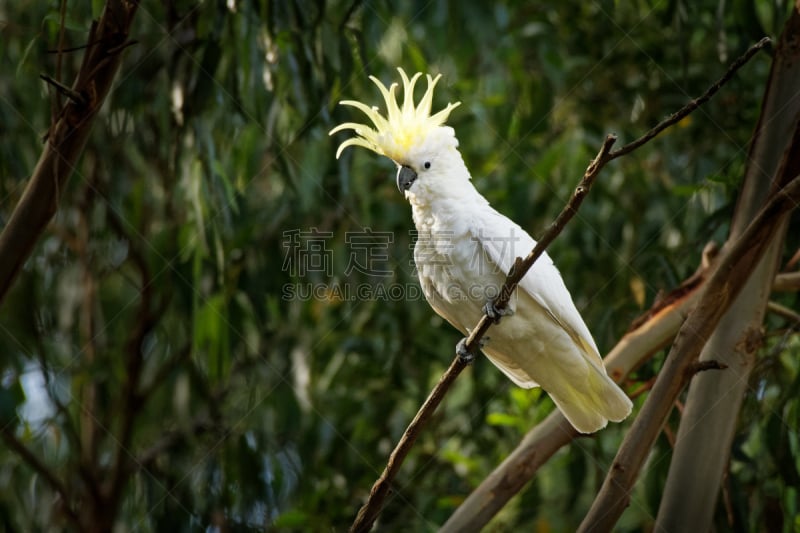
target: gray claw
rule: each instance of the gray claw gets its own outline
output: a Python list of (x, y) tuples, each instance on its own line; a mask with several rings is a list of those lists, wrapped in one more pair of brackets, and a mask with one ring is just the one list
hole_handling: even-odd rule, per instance
[(509, 308), (507, 304), (502, 308), (498, 308), (495, 303), (496, 299), (493, 298), (488, 300), (486, 304), (483, 307), (483, 312), (491, 319), (497, 324), (503, 316), (511, 316), (514, 314), (513, 310)]
[(475, 354), (468, 350), (466, 344), (467, 338), (465, 337), (460, 340), (457, 344), (456, 349), (456, 354), (462, 363), (467, 364), (471, 364), (475, 358)]
[[(473, 362), (475, 358), (475, 353), (469, 351), (466, 346), (467, 342), (467, 337), (463, 337), (457, 344), (456, 349), (456, 355), (458, 356), (462, 363), (469, 364)], [(478, 341), (478, 346), (482, 349), (489, 340), (489, 337), (484, 337)]]

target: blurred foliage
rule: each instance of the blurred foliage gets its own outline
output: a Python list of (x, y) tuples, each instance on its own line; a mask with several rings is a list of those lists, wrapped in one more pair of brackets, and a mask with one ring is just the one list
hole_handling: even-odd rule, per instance
[[(133, 417), (132, 468), (114, 517), (121, 530), (325, 531), (346, 529), (413, 413), (450, 361), (459, 334), (433, 313), (419, 293), (411, 258), (411, 211), (395, 189), (393, 164), (363, 150), (347, 150), (337, 162), (330, 128), (352, 118), (352, 110), (335, 105), (344, 98), (380, 104), (368, 74), (394, 81), (395, 67), (443, 74), (434, 107), (461, 100), (451, 120), (476, 186), (498, 208), (537, 236), (559, 211), (608, 132), (630, 142), (715, 81), (730, 61), (763, 36), (779, 34), (790, 1), (492, 2), (230, 1), (145, 3), (139, 8), (125, 62), (52, 224), (0, 309), (0, 419), (58, 476), (79, 503), (85, 499), (83, 431), (94, 425), (98, 434), (91, 463), (101, 477), (109, 474), (123, 420)], [(760, 54), (707, 105), (634, 154), (607, 167), (578, 215), (550, 250), (602, 350), (610, 349), (644, 307), (696, 270), (704, 243), (724, 240), (769, 69), (769, 54)], [(461, 378), (407, 460), (380, 521), (380, 531), (434, 530), (517, 443), (522, 435), (554, 407), (545, 394), (515, 388), (487, 362), (479, 360)], [(769, 317), (767, 339), (743, 412), (716, 524), (721, 530), (754, 531), (776, 516), (783, 531), (798, 531), (800, 476), (798, 337), (783, 318)], [(5, 223), (34, 167), (50, 120), (51, 97), (38, 73), (56, 73), (60, 2), (21, 1), (0, 5), (0, 125), (0, 224)], [(494, 521), (493, 530), (569, 531), (576, 527), (602, 480), (630, 420), (562, 450)], [(52, 489), (13, 450), (0, 449), (0, 520), (7, 531), (60, 530), (65, 523)], [(619, 530), (646, 530), (653, 521), (668, 466), (670, 442), (663, 437), (654, 451)], [(158, 316), (143, 345), (143, 405), (127, 412), (121, 393), (128, 381), (129, 337), (138, 320), (145, 284)], [(81, 47), (102, 2), (67, 2), (64, 47)], [(80, 49), (62, 55), (61, 78), (70, 81), (80, 65)], [(660, 357), (638, 369), (633, 381), (647, 382), (662, 364)], [(363, 252), (382, 272), (352, 268)], [(800, 237), (795, 219), (786, 250), (798, 249)], [(797, 308), (797, 295), (775, 295), (787, 307)], [(367, 252), (354, 243), (373, 230)]]

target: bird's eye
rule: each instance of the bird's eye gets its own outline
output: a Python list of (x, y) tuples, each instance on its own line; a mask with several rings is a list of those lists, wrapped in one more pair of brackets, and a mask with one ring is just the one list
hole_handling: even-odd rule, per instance
[(429, 162), (425, 162), (423, 166), (424, 166), (425, 169), (430, 169), (431, 167), (431, 163)]

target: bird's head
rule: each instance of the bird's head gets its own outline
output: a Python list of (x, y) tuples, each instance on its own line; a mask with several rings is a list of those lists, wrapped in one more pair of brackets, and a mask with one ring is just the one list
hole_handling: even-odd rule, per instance
[(402, 107), (398, 105), (395, 94), (398, 84), (394, 83), (388, 88), (375, 77), (369, 77), (378, 87), (384, 98), (386, 106), (386, 116), (381, 115), (377, 107), (370, 107), (361, 102), (349, 100), (340, 103), (357, 108), (369, 118), (373, 126), (351, 122), (344, 123), (331, 130), (331, 135), (343, 130), (352, 129), (357, 136), (343, 141), (337, 151), (336, 158), (340, 156), (343, 150), (349, 146), (361, 146), (393, 160), (398, 165), (397, 186), (408, 198), (423, 195), (438, 194), (436, 191), (459, 179), (469, 179), (469, 175), (457, 150), (458, 143), (453, 128), (443, 125), (450, 113), (460, 102), (450, 103), (442, 110), (431, 116), (431, 110), (434, 88), (441, 76), (432, 77), (427, 75), (427, 89), (417, 106), (414, 102), (414, 86), (422, 74), (418, 73), (409, 79), (402, 69), (398, 68), (403, 84), (404, 97)]

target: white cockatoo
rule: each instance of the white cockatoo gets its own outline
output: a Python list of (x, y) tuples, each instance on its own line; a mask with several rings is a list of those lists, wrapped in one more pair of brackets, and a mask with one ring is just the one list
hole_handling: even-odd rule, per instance
[[(608, 376), (592, 336), (575, 306), (559, 272), (548, 255), (544, 253), (523, 278), (505, 310), (497, 310), (492, 304), (517, 256), (526, 256), (537, 244), (520, 226), (493, 209), (471, 183), (471, 177), (457, 148), (458, 141), (452, 128), (444, 124), (450, 113), (460, 103), (450, 104), (434, 115), (430, 115), (434, 88), (440, 77), (427, 76), (428, 87), (418, 106), (414, 104), (413, 91), (420, 72), (409, 79), (402, 69), (398, 69), (403, 82), (404, 98), (400, 108), (394, 95), (398, 85), (394, 83), (388, 89), (376, 78), (370, 77), (380, 90), (385, 101), (387, 114), (383, 117), (377, 108), (355, 101), (341, 101), (365, 113), (374, 126), (348, 122), (334, 128), (330, 134), (349, 129), (354, 130), (356, 137), (345, 140), (337, 150), (337, 159), (347, 146), (361, 146), (391, 159), (398, 167), (397, 186), (411, 204), (413, 219), (418, 233), (414, 256), (421, 286), (427, 300), (436, 312), (464, 334), (477, 324), (485, 310), (508, 315), (490, 330), (482, 349), (489, 360), (518, 385), (525, 388), (540, 386), (548, 393), (571, 424), (581, 433), (592, 433), (606, 426), (608, 421), (621, 421), (631, 413), (632, 401)], [(461, 342), (461, 355), (467, 356)]]

